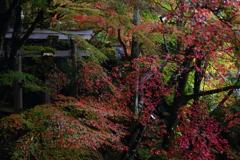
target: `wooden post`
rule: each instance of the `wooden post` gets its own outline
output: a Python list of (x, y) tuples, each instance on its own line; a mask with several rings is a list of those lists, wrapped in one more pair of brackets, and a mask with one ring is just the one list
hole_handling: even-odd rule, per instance
[[(21, 81), (19, 79), (15, 79), (17, 80), (14, 80), (13, 89), (14, 87), (14, 111), (15, 113), (19, 113), (23, 108), (22, 94), (22, 90)], [(15, 71), (23, 72), (22, 71), (22, 66), (21, 57), (18, 53), (15, 67)]]
[(77, 79), (76, 75), (77, 71), (77, 48), (75, 44), (74, 45), (74, 40), (72, 39), (70, 39), (71, 51), (71, 56), (73, 63), (73, 67), (72, 71), (74, 75), (75, 76), (73, 81), (70, 87), (70, 96), (76, 97), (78, 94), (78, 90)]
[[(51, 103), (51, 101), (50, 94), (46, 92), (44, 92), (44, 103)], [(50, 84), (50, 79), (47, 77), (45, 77), (45, 84), (46, 86)]]

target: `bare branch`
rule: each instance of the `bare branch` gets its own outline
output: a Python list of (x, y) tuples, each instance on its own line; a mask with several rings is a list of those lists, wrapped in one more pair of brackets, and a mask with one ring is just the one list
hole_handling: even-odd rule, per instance
[(103, 31), (105, 29), (101, 29), (97, 31), (94, 33), (94, 36), (93, 34), (91, 38), (90, 41), (94, 39), (97, 35)]
[(38, 13), (37, 18), (36, 16), (35, 20), (25, 34), (19, 43), (18, 47), (20, 48), (28, 38), (36, 27), (39, 22), (43, 20), (44, 11), (42, 10), (41, 9)]
[(230, 90), (226, 96), (225, 94), (225, 96), (215, 109), (211, 112), (210, 111), (210, 116), (214, 116), (212, 115), (216, 114), (216, 112), (220, 110), (223, 106), (223, 105), (229, 98), (232, 94), (234, 90)]
[(234, 85), (220, 88), (206, 91), (204, 91), (194, 94), (188, 95), (186, 96), (188, 100), (193, 99), (195, 97), (197, 97), (209, 95), (222, 92), (234, 89), (236, 89), (240, 88), (240, 84), (236, 85)]
[[(210, 116), (214, 115), (218, 110), (222, 108), (224, 103), (227, 101), (234, 91), (232, 88), (228, 93), (226, 96), (225, 94), (225, 96), (215, 109), (210, 113)], [(239, 82), (240, 78), (239, 76), (237, 80), (235, 83), (236, 84)]]

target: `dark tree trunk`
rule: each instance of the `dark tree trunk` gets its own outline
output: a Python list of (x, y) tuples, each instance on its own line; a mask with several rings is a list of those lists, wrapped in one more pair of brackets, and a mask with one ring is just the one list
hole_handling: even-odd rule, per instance
[(175, 139), (176, 132), (176, 128), (179, 122), (179, 117), (178, 119), (179, 112), (179, 108), (184, 105), (188, 102), (189, 98), (186, 97), (185, 89), (187, 84), (188, 77), (191, 70), (190, 68), (192, 67), (192, 63), (193, 57), (192, 59), (190, 55), (193, 53), (193, 46), (185, 49), (185, 57), (184, 61), (179, 68), (183, 69), (181, 70), (183, 71), (177, 71), (175, 76), (179, 75), (176, 80), (176, 82), (172, 82), (171, 78), (169, 82), (170, 83), (175, 83), (177, 89), (175, 95), (173, 102), (169, 110), (170, 117), (168, 118), (167, 125), (167, 132), (164, 136), (162, 147), (163, 149), (168, 150), (171, 144), (171, 141)]
[[(132, 60), (139, 57), (140, 51), (139, 44), (137, 36), (133, 35), (132, 39), (132, 43), (131, 56), (131, 60)], [(137, 8), (134, 12), (133, 23), (135, 26), (139, 26), (140, 24), (140, 10), (138, 9)]]
[(1, 11), (0, 9), (0, 25), (1, 23), (0, 28), (0, 50), (4, 49), (3, 48), (3, 44), (5, 37), (5, 36), (7, 32), (10, 27), (11, 24), (14, 20), (16, 8), (20, 6), (22, 2), (21, 0), (15, 0), (10, 4), (9, 8), (7, 8), (7, 4), (10, 2), (6, 2), (9, 0), (1, 0), (0, 7)]

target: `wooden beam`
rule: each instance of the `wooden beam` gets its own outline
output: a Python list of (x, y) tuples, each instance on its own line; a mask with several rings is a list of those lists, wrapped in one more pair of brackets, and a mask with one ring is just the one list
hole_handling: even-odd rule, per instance
[[(28, 39), (47, 39), (48, 36), (56, 36), (60, 37), (57, 39), (64, 40), (72, 38), (68, 35), (70, 35), (74, 37), (74, 35), (78, 35), (85, 39), (90, 39), (92, 37), (93, 31), (92, 29), (88, 29), (90, 30), (68, 31), (64, 31), (58, 32), (47, 30), (34, 30), (31, 35), (30, 35)], [(13, 29), (11, 28), (10, 28), (5, 36), (5, 38), (12, 38)], [(24, 36), (24, 31), (18, 36), (21, 38)]]
[[(53, 57), (71, 57), (71, 50), (58, 50), (54, 53)], [(79, 56), (89, 56), (87, 52), (86, 54), (86, 52), (81, 50), (77, 50), (77, 51), (76, 55)], [(38, 57), (42, 57), (42, 52), (38, 51), (34, 51), (32, 54)], [(32, 57), (30, 54), (22, 53), (23, 52), (19, 53), (21, 57)], [(4, 57), (4, 53), (6, 52), (2, 51), (2, 53), (1, 51), (2, 55), (0, 55), (0, 57)]]
[[(67, 51), (55, 51), (54, 56), (55, 57), (71, 57), (72, 56), (71, 53), (73, 51), (69, 50), (65, 50)], [(75, 55), (78, 56), (89, 56), (88, 53), (84, 52), (86, 51), (76, 50), (75, 53), (76, 51)]]
[[(53, 33), (61, 33), (65, 34), (68, 33), (81, 35), (82, 34), (93, 34), (93, 29), (85, 29), (83, 30), (74, 30), (60, 31), (59, 32), (48, 30), (34, 30), (33, 33), (46, 33), (44, 34)], [(8, 28), (10, 29), (6, 32), (11, 33), (13, 32), (13, 28)], [(23, 29), (23, 33), (27, 31), (26, 30), (24, 31)]]

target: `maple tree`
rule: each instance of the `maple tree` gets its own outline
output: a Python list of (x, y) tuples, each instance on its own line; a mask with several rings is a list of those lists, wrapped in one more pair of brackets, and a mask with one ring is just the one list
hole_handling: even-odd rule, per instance
[[(225, 124), (217, 118), (218, 122), (211, 119), (218, 117), (215, 112), (222, 112), (218, 109), (232, 106), (235, 100), (228, 98), (234, 93), (233, 89), (239, 88), (237, 77), (237, 66), (233, 63), (237, 61), (239, 52), (238, 46), (239, 40), (237, 36), (239, 33), (238, 27), (239, 15), (239, 7), (233, 7), (240, 5), (237, 1), (224, 3), (220, 1), (216, 4), (202, 1), (190, 2), (181, 1), (161, 2), (156, 1), (152, 6), (153, 13), (148, 13), (151, 17), (150, 22), (147, 15), (141, 19), (144, 24), (135, 26), (127, 23), (124, 30), (131, 36), (125, 37), (125, 45), (121, 39), (121, 34), (118, 33), (120, 44), (125, 48), (125, 53), (126, 57), (134, 57), (140, 62), (140, 66), (145, 67), (145, 72), (137, 73), (140, 69), (132, 63), (128, 64), (136, 70), (136, 72), (130, 72), (129, 75), (135, 75), (130, 79), (126, 78), (127, 82), (123, 82), (133, 85), (132, 91), (140, 95), (132, 94), (130, 95), (135, 98), (131, 99), (130, 108), (142, 106), (147, 110), (145, 119), (142, 113), (138, 113), (136, 108), (131, 110), (141, 117), (135, 129), (137, 135), (132, 134), (130, 141), (134, 142), (133, 144), (128, 144), (130, 148), (129, 157), (132, 157), (135, 153), (137, 144), (143, 136), (143, 132), (146, 131), (146, 125), (139, 124), (148, 122), (149, 118), (157, 116), (161, 119), (166, 126), (166, 131), (163, 138), (157, 142), (162, 145), (162, 149), (166, 149), (170, 157), (172, 152), (177, 156), (181, 155), (186, 158), (194, 158), (194, 154), (198, 157), (201, 152), (207, 152), (203, 157), (211, 159), (214, 158), (214, 154), (209, 150), (217, 148), (216, 152), (228, 151), (223, 147), (215, 147), (216, 143), (224, 147), (226, 135), (221, 138), (227, 131), (222, 130), (220, 126)], [(202, 137), (202, 131), (211, 129), (202, 127), (195, 130), (199, 132), (183, 133), (191, 125), (196, 126), (195, 119), (197, 123), (204, 123), (204, 125), (219, 126), (218, 135), (214, 134), (211, 141), (215, 138), (213, 145), (206, 146), (202, 151), (197, 146), (197, 139), (204, 144), (209, 143), (207, 137), (211, 137), (210, 132), (205, 132), (210, 135)], [(135, 49), (130, 47), (134, 45), (134, 36), (131, 44), (132, 34), (138, 37), (138, 41), (141, 45), (141, 58), (136, 58), (139, 56), (133, 56)], [(151, 85), (161, 86), (161, 89), (152, 89), (144, 84), (148, 82), (153, 76), (157, 75), (156, 71), (160, 72), (159, 76), (163, 81), (156, 84), (156, 80), (151, 81)], [(153, 64), (155, 60), (151, 60), (152, 63), (141, 63), (142, 58), (149, 57), (150, 54), (157, 54), (158, 64)], [(207, 97), (213, 94), (218, 95), (219, 99), (213, 101), (222, 107), (210, 106), (214, 104), (206, 104)], [(185, 138), (188, 142), (186, 146), (181, 146), (170, 147), (174, 140), (181, 143)], [(205, 89), (210, 82), (215, 84), (214, 88), (207, 90)], [(227, 81), (227, 75), (236, 74), (232, 81)], [(165, 94), (158, 94), (154, 100), (153, 96), (156, 90)], [(219, 74), (210, 80), (209, 75), (217, 73)], [(204, 116), (199, 113), (200, 110), (204, 110)], [(183, 123), (186, 128), (181, 131)], [(114, 24), (110, 24), (114, 28), (118, 28)], [(186, 123), (183, 121), (189, 121), (193, 123)], [(121, 66), (118, 70), (124, 70)], [(176, 149), (181, 150), (180, 154)], [(228, 99), (228, 104), (224, 104)], [(152, 114), (157, 110), (158, 113)], [(123, 29), (119, 27), (118, 31)], [(196, 149), (194, 144), (196, 140)], [(224, 63), (218, 63), (219, 61)]]
[[(6, 148), (11, 147), (9, 154), (16, 158), (23, 157), (45, 157), (57, 156), (67, 159), (67, 155), (73, 155), (80, 159), (85, 156), (86, 158), (115, 159), (199, 159), (238, 159), (239, 146), (238, 140), (239, 119), (238, 88), (240, 88), (239, 79), (239, 9), (240, 2), (236, 0), (228, 1), (218, 0), (206, 1), (202, 0), (188, 1), (181, 0), (177, 1), (149, 1), (145, 0), (131, 1), (110, 1), (100, 1), (86, 5), (91, 13), (79, 13), (71, 17), (78, 22), (79, 27), (95, 27), (95, 34), (89, 43), (79, 37), (76, 41), (79, 47), (83, 47), (88, 50), (90, 56), (86, 59), (79, 57), (79, 69), (77, 75), (80, 93), (78, 98), (58, 97), (55, 104), (38, 106), (27, 112), (1, 119), (1, 137), (5, 137), (6, 146), (2, 149), (7, 152)], [(123, 48), (124, 56), (121, 61), (116, 60), (114, 51), (110, 46), (119, 45)], [(24, 147), (16, 146), (15, 139)], [(47, 149), (51, 146), (55, 147), (52, 152)], [(64, 19), (63, 24), (69, 25)], [(112, 61), (106, 61), (106, 56)], [(96, 150), (97, 155), (91, 154)], [(90, 134), (92, 141), (88, 140)], [(54, 131), (59, 136), (53, 135)], [(105, 61), (105, 65), (100, 65)], [(35, 120), (36, 115), (39, 119)]]

